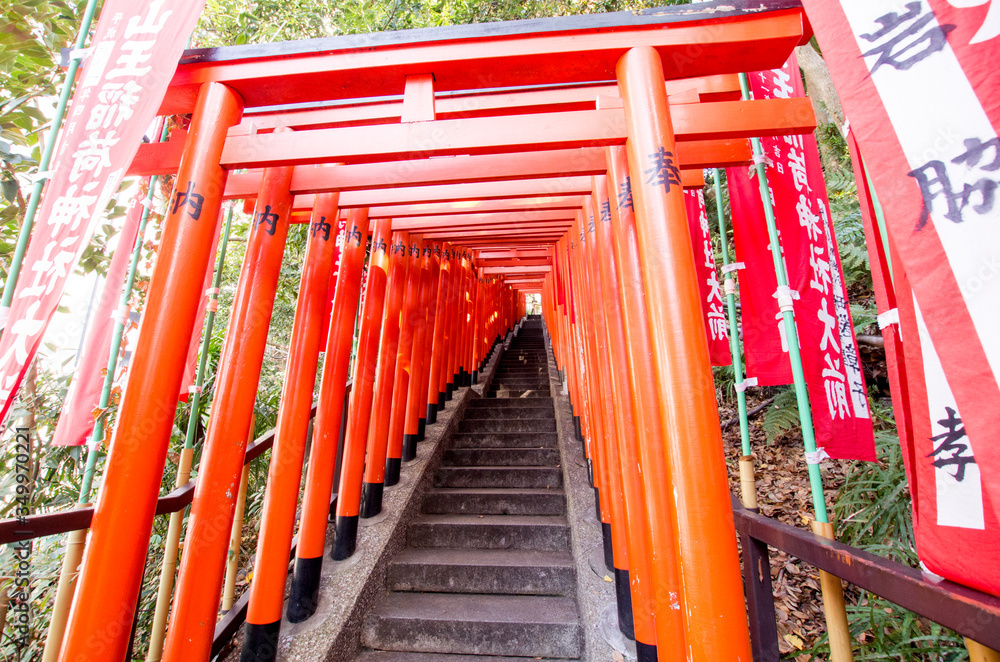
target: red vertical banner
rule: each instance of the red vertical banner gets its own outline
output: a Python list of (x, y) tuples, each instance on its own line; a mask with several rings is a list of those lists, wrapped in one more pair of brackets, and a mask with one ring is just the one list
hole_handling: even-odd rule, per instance
[[(764, 154), (768, 161), (768, 179), (788, 280), (795, 303), (796, 325), (813, 414), (817, 445), (833, 458), (875, 460), (874, 439), (865, 383), (850, 312), (818, 149), (813, 134), (762, 139)], [(744, 323), (755, 332), (744, 331), (749, 377), (757, 377), (759, 384), (791, 382), (786, 341), (777, 302), (777, 285), (758, 185), (747, 170), (731, 169), (729, 183), (737, 245), (737, 256), (747, 267), (740, 271)], [(794, 55), (782, 68), (750, 74), (750, 86), (754, 99), (801, 97), (805, 92)], [(775, 369), (759, 374), (756, 369), (762, 365)], [(745, 254), (741, 249), (749, 240), (752, 244)], [(782, 347), (782, 354), (774, 354), (775, 346)], [(785, 367), (778, 371), (779, 360)]]
[(720, 282), (717, 274), (703, 190), (685, 190), (685, 201), (694, 251), (695, 263), (701, 296), (701, 304), (704, 315), (711, 363), (715, 366), (730, 365), (732, 361), (729, 343), (727, 316), (724, 305)]
[(83, 444), (94, 428), (95, 420), (95, 411), (98, 407), (105, 380), (103, 372), (107, 369), (113, 331), (117, 318), (127, 325), (128, 307), (118, 309), (125, 280), (142, 216), (144, 193), (137, 191), (119, 234), (119, 242), (105, 276), (104, 287), (68, 390), (64, 402), (51, 443), (58, 446)]
[[(79, 55), (85, 57), (77, 88), (67, 114), (47, 184), (10, 309), (0, 311), (6, 322), (0, 344), (0, 421), (6, 419), (21, 382), (56, 309), (68, 278), (120, 183), (156, 113), (185, 44), (200, 15), (205, 0), (148, 1), (108, 0), (104, 5), (91, 46)], [(186, 200), (200, 217), (203, 197), (195, 191), (188, 191)]]
[[(969, 509), (977, 509), (980, 498), (990, 501), (994, 512), (1000, 508), (1000, 444), (996, 444), (996, 421), (1000, 413), (1000, 256), (1000, 205), (996, 204), (1000, 161), (1000, 85), (995, 71), (1000, 52), (1000, 5), (984, 1), (913, 0), (904, 4), (882, 0), (859, 2), (808, 0), (804, 3), (882, 207), (886, 225), (937, 358), (961, 422), (962, 442), (936, 423), (952, 419), (944, 400), (928, 399), (933, 411), (911, 408), (915, 445), (927, 440), (925, 415), (930, 423), (935, 444), (932, 454), (916, 453), (916, 475), (947, 460), (957, 465), (971, 458), (980, 469), (979, 497), (968, 487)], [(972, 547), (961, 534), (974, 531), (975, 527), (955, 526), (952, 553), (957, 557)], [(912, 355), (906, 328), (902, 329), (908, 374)], [(935, 487), (927, 483), (917, 501), (934, 498)], [(961, 483), (973, 480), (974, 473), (964, 472)], [(995, 575), (995, 565), (980, 570)], [(903, 313), (902, 294), (896, 303)]]

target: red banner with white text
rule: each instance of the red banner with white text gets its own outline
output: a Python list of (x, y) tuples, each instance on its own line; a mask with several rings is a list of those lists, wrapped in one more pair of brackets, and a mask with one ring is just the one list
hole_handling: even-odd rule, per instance
[(1000, 594), (995, 572), (1000, 536), (996, 517), (1000, 509), (1000, 444), (996, 443), (995, 423), (1000, 412), (1000, 214), (996, 193), (1000, 183), (1000, 82), (995, 73), (1000, 55), (1000, 3), (983, 0), (913, 0), (903, 3), (878, 0), (859, 2), (805, 0), (805, 5), (881, 208), (894, 251), (894, 274), (904, 272), (906, 282), (894, 279), (910, 403), (906, 418), (912, 430), (908, 472), (913, 492), (918, 548), (922, 559), (935, 573)]
[(114, 328), (118, 319), (127, 324), (128, 307), (119, 309), (122, 290), (138, 233), (145, 197), (142, 191), (137, 191), (119, 234), (119, 242), (106, 273), (103, 289), (80, 354), (51, 442), (53, 446), (82, 445), (93, 429), (105, 379)]
[[(874, 438), (865, 383), (859, 355), (815, 137), (811, 134), (762, 139), (768, 164), (768, 178), (786, 270), (793, 300), (802, 359), (812, 407), (817, 444), (832, 458), (875, 460)], [(770, 244), (758, 182), (745, 167), (728, 170), (737, 256), (747, 267), (739, 272), (748, 378), (755, 377), (760, 385), (792, 382)], [(802, 97), (805, 91), (794, 55), (783, 68), (750, 74), (751, 89), (754, 99)]]
[(727, 316), (724, 305), (720, 282), (717, 275), (703, 190), (684, 190), (690, 232), (694, 249), (695, 265), (698, 276), (702, 307), (704, 316), (711, 363), (715, 366), (730, 365), (732, 361), (729, 344)]
[(144, 3), (131, 0), (106, 0), (90, 47), (84, 52), (71, 55), (85, 57), (81, 75), (60, 136), (52, 168), (11, 305), (0, 346), (0, 421), (5, 420), (24, 376), (58, 304), (65, 285), (104, 210), (115, 193), (158, 108), (186, 42), (201, 13), (205, 0), (152, 0)]

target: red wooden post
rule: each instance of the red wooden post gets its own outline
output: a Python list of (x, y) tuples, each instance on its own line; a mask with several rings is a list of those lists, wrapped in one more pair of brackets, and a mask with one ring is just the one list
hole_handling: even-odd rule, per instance
[(389, 245), (391, 241), (391, 219), (377, 219), (372, 239), (354, 368), (352, 388), (336, 510), (336, 533), (331, 558), (336, 561), (349, 558), (355, 551), (366, 448), (374, 395), (374, 386), (389, 264)]
[(424, 241), (418, 237), (410, 237), (407, 260), (408, 265), (399, 343), (398, 343), (393, 395), (391, 407), (387, 455), (384, 482), (386, 486), (395, 485), (399, 480), (403, 450), (410, 383), (413, 379), (413, 363), (412, 358), (415, 327), (422, 322), (424, 312), (420, 305), (421, 266)]
[(391, 419), (391, 408), (395, 393), (399, 386), (395, 379), (400, 333), (400, 321), (409, 260), (407, 255), (409, 234), (405, 231), (392, 233), (390, 252), (389, 268), (377, 373), (374, 389), (375, 401), (371, 416), (362, 493), (360, 516), (364, 518), (372, 517), (381, 512)]
[(240, 481), (266, 343), (288, 228), (292, 199), (289, 189), (293, 167), (265, 169), (258, 199), (216, 378), (216, 388), (181, 560), (174, 603), (163, 655), (164, 662), (178, 662), (189, 659), (207, 659), (210, 655), (234, 516), (239, 490), (234, 488)]
[(629, 137), (627, 142), (640, 262), (643, 273), (655, 370), (654, 386), (661, 404), (660, 413), (674, 485), (680, 565), (686, 605), (689, 657), (696, 662), (751, 659), (741, 575), (713, 381), (680, 182), (675, 175), (675, 144), (659, 54), (652, 48), (643, 47), (630, 49), (619, 61), (617, 68)]
[(655, 376), (646, 306), (646, 291), (642, 278), (625, 147), (608, 148), (609, 177), (608, 182), (612, 216), (612, 246), (618, 267), (618, 285), (623, 305), (625, 341), (628, 359), (634, 418), (637, 430), (641, 431), (637, 438), (640, 464), (645, 486), (647, 526), (649, 532), (650, 564), (658, 647), (660, 655), (683, 655), (686, 649), (684, 625), (683, 592), (680, 584), (673, 504), (673, 482), (665, 452), (665, 443), (659, 414), (660, 406), (653, 385)]
[(368, 210), (363, 207), (349, 211), (345, 232), (326, 347), (326, 357), (321, 379), (319, 403), (315, 420), (302, 506), (294, 573), (287, 611), (288, 620), (294, 623), (303, 621), (314, 613), (317, 605), (319, 584), (341, 428), (343, 420), (346, 386), (368, 236)]
[(319, 352), (324, 339), (321, 334), (324, 314), (331, 290), (331, 275), (338, 253), (337, 241), (338, 193), (318, 194), (312, 217), (289, 348), (287, 369), (278, 415), (258, 538), (241, 658), (241, 662), (259, 662), (275, 660), (288, 571), (288, 555), (293, 535)]
[(448, 318), (448, 303), (450, 296), (451, 275), (450, 244), (445, 243), (440, 260), (440, 266), (436, 302), (433, 311), (433, 332), (432, 339), (429, 345), (430, 351), (428, 376), (425, 387), (427, 392), (427, 424), (435, 424), (437, 411), (444, 408), (446, 394), (441, 387), (440, 379), (446, 354), (445, 337)]
[(228, 173), (218, 165), (228, 128), (241, 120), (242, 101), (236, 93), (220, 83), (202, 85), (193, 116), (188, 144), (182, 156), (171, 205), (164, 221), (156, 268), (149, 287), (143, 321), (110, 448), (104, 476), (59, 659), (65, 662), (121, 660), (126, 654), (140, 584), (183, 372), (198, 308), (202, 304), (204, 276), (213, 257), (211, 250), (219, 230), (219, 210)]
[(587, 284), (589, 322), (586, 333), (594, 338), (596, 346), (595, 375), (599, 377), (600, 390), (597, 405), (602, 409), (601, 416), (603, 435), (601, 451), (606, 474), (608, 492), (602, 506), (607, 505), (609, 511), (616, 592), (620, 628), (629, 638), (634, 638), (629, 572), (630, 562), (628, 551), (619, 437), (616, 419), (619, 414), (616, 410), (612, 382), (612, 369), (610, 365), (609, 342), (605, 320), (605, 311), (601, 288), (601, 278), (597, 268), (596, 237), (597, 219), (592, 197), (584, 199), (584, 220), (587, 224), (581, 264), (581, 271)]

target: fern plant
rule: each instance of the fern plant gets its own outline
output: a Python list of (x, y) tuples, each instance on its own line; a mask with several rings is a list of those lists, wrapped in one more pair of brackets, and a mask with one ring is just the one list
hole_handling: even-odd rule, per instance
[(762, 417), (762, 428), (770, 444), (774, 443), (778, 437), (786, 433), (800, 428), (800, 424), (795, 393), (793, 388), (786, 388), (776, 394), (774, 401)]

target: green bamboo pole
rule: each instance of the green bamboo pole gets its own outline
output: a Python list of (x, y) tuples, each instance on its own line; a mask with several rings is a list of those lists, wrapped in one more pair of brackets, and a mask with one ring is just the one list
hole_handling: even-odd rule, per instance
[[(782, 315), (793, 377), (794, 386), (806, 453), (810, 455), (817, 452), (812, 415), (799, 345), (793, 310), (784, 309)], [(755, 137), (751, 139), (756, 166), (756, 172), (764, 210), (777, 282), (779, 288), (788, 288), (788, 280), (784, 266), (774, 212), (771, 202), (767, 172), (762, 145), (759, 138)], [(819, 463), (807, 463), (809, 477), (816, 520), (821, 523), (829, 523)], [(740, 82), (744, 101), (750, 99), (749, 82), (746, 73), (740, 73)]]
[[(724, 276), (724, 290), (726, 295), (730, 332), (730, 347), (736, 385), (741, 384), (744, 380), (742, 357), (738, 334), (737, 317), (735, 297), (735, 280), (734, 273), (726, 269), (731, 263), (727, 239), (728, 231), (722, 198), (721, 178), (722, 172), (717, 167), (714, 171), (714, 187), (721, 239), (721, 247)], [(752, 452), (749, 435), (747, 409), (745, 392), (738, 387), (737, 394), (742, 452), (744, 456), (750, 456)]]
[(862, 158), (862, 168), (864, 169), (868, 184), (867, 190), (875, 213), (876, 221), (879, 227), (881, 242), (889, 271), (890, 281), (894, 281), (893, 270), (888, 241), (888, 233), (884, 216), (884, 212), (873, 186), (871, 184), (872, 180), (866, 165)]
[(190, 397), (191, 411), (186, 432), (184, 450), (193, 450), (197, 430), (198, 413), (207, 364), (210, 342), (213, 330), (219, 291), (224, 270), (225, 260), (234, 212), (234, 207), (230, 206), (228, 210), (220, 246), (216, 269), (209, 301), (195, 384)]
[(746, 385), (744, 377), (742, 358), (738, 332), (735, 296), (736, 282), (733, 271), (728, 269), (731, 263), (727, 237), (728, 233), (722, 196), (721, 178), (723, 173), (717, 167), (714, 171), (714, 187), (721, 239), (721, 245), (724, 281), (724, 291), (726, 295), (730, 333), (729, 339), (737, 397), (742, 455), (739, 460), (739, 466), (742, 504), (749, 509), (758, 510), (755, 480), (755, 470), (750, 439), (745, 390)]
[[(0, 308), (5, 310), (10, 307), (24, 257), (30, 237), (46, 177), (44, 173), (49, 169), (57, 138), (63, 122), (81, 59), (71, 54), (69, 64), (50, 129), (48, 133), (38, 168), (38, 176), (33, 184), (25, 214), (6, 281), (4, 285)], [(74, 50), (78, 51), (84, 48), (96, 10), (97, 0), (88, 0), (84, 13)]]
[[(830, 539), (835, 539), (834, 529), (828, 518), (819, 463), (808, 461), (817, 451), (811, 410), (790, 296), (787, 297), (786, 305), (781, 305), (783, 296), (779, 296), (793, 379), (807, 460), (807, 466), (815, 514), (815, 519), (811, 524), (812, 531), (817, 535)], [(820, 570), (819, 575), (832, 662), (853, 662), (852, 642), (847, 621), (845, 602), (842, 583), (839, 577)], [(779, 293), (783, 287), (787, 293), (788, 283), (770, 193), (763, 149), (759, 138), (751, 138), (757, 176), (768, 232)], [(750, 100), (748, 74), (740, 73), (740, 80), (743, 99)]]
[[(117, 319), (112, 334), (112, 340), (104, 382), (98, 408), (102, 412), (95, 421), (91, 441), (88, 445), (85, 467), (78, 498), (80, 504), (89, 503), (97, 460), (104, 437), (103, 415), (109, 404), (119, 356), (122, 339), (127, 319)], [(119, 310), (123, 310), (129, 305), (140, 260), (144, 234), (151, 211), (158, 177), (153, 175), (149, 181), (148, 190), (137, 234), (130, 264), (120, 300)], [(160, 137), (161, 142), (165, 141), (169, 133), (165, 122)]]

